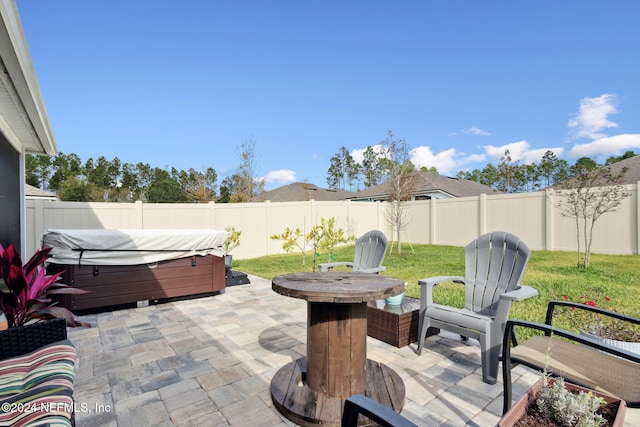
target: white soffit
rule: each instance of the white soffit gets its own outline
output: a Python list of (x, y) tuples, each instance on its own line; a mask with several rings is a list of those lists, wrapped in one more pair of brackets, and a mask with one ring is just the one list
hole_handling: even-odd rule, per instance
[(38, 154), (56, 155), (57, 149), (37, 80), (16, 6), (14, 0), (0, 0), (0, 131), (19, 152)]

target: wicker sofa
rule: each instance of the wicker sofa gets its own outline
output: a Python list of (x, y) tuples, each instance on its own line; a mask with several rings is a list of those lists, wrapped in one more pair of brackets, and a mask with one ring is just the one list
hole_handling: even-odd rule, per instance
[(72, 343), (67, 339), (65, 322), (62, 318), (17, 328), (13, 328), (0, 332), (0, 425), (41, 425), (70, 426), (74, 425), (73, 383), (75, 378), (75, 370), (76, 350)]

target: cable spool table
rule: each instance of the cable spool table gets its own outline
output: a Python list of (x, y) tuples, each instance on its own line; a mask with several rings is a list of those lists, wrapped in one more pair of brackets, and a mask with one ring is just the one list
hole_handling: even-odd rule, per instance
[(272, 282), (272, 289), (282, 295), (306, 300), (308, 308), (307, 321), (307, 355), (282, 367), (271, 380), (271, 396), (275, 406), (284, 416), (298, 424), (306, 426), (321, 425), (340, 426), (344, 400), (354, 394), (364, 394), (400, 413), (406, 397), (404, 383), (398, 374), (386, 365), (366, 358), (367, 322), (367, 302), (382, 299), (405, 292), (404, 280), (375, 274), (344, 272), (294, 273), (275, 277)]

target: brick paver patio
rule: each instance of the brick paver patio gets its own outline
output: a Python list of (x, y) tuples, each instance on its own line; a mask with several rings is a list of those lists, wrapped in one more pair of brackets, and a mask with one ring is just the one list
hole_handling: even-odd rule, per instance
[[(269, 387), (271, 378), (279, 368), (306, 353), (306, 301), (280, 296), (272, 291), (270, 281), (251, 276), (251, 284), (230, 287), (221, 295), (82, 316), (94, 326), (71, 330), (70, 338), (78, 349), (76, 392), (76, 423), (79, 427), (106, 426), (292, 426), (291, 422), (280, 415), (271, 402)], [(401, 414), (421, 426), (494, 426), (500, 418), (502, 403), (502, 384), (488, 385), (481, 381), (479, 347), (473, 343), (463, 343), (456, 335), (443, 334), (429, 338), (421, 357), (415, 353), (415, 344), (400, 349), (368, 337), (368, 358), (386, 363), (404, 379), (407, 400)], [(518, 366), (514, 371), (514, 395), (519, 396), (538, 378), (538, 374)], [(640, 427), (640, 409), (627, 411), (626, 427)]]

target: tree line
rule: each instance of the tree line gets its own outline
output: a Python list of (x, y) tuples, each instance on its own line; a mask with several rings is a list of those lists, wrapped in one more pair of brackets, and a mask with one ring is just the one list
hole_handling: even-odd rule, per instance
[(255, 141), (252, 137), (240, 146), (240, 163), (235, 173), (222, 179), (218, 188), (218, 174), (212, 166), (200, 171), (192, 168), (188, 170), (180, 170), (173, 167), (166, 169), (151, 166), (147, 163), (124, 163), (117, 157), (110, 160), (102, 156), (84, 161), (77, 155), (60, 152), (55, 156), (25, 155), (26, 183), (35, 187), (53, 192), (63, 201), (106, 202), (134, 202), (138, 200), (151, 203), (205, 203), (210, 201), (223, 202), (246, 202), (263, 190), (263, 183), (255, 182)]
[[(264, 191), (264, 182), (255, 180), (255, 140), (251, 138), (239, 146), (239, 163), (236, 172), (222, 179), (218, 186), (218, 174), (212, 166), (203, 170), (152, 167), (147, 163), (123, 163), (116, 157), (110, 160), (102, 156), (84, 161), (75, 154), (67, 154), (60, 152), (55, 156), (27, 155), (25, 160), (26, 168), (26, 182), (34, 187), (53, 192), (63, 201), (86, 201), (131, 202), (139, 200), (151, 203), (162, 203), (247, 202)], [(326, 180), (329, 188), (355, 191), (374, 186), (393, 179), (398, 180), (404, 175), (418, 170), (410, 160), (410, 148), (404, 139), (395, 139), (392, 131), (387, 131), (387, 138), (375, 146), (369, 146), (364, 150), (362, 162), (356, 162), (347, 148), (343, 147), (331, 158)], [(488, 163), (484, 168), (458, 172), (456, 178), (475, 181), (501, 191), (512, 193), (534, 191), (557, 184), (578, 175), (579, 171), (602, 166), (589, 157), (581, 157), (572, 165), (556, 156), (552, 151), (547, 151), (539, 163), (524, 164), (513, 160), (507, 149), (497, 165)], [(635, 156), (634, 151), (628, 151), (620, 156), (610, 156), (604, 166)], [(435, 167), (421, 167), (421, 171), (439, 173)], [(410, 186), (403, 184), (398, 191), (403, 192)]]
[[(545, 153), (539, 163), (526, 164), (513, 160), (509, 150), (505, 150), (504, 154), (497, 165), (489, 163), (483, 168), (470, 171), (458, 171), (456, 178), (474, 181), (507, 193), (529, 192), (556, 185), (578, 175), (580, 171), (608, 165), (635, 156), (634, 151), (629, 151), (619, 156), (610, 156), (602, 166), (589, 157), (583, 157), (576, 160), (575, 164), (571, 165), (565, 160), (558, 158), (550, 149)], [(387, 138), (375, 146), (368, 146), (364, 151), (362, 161), (357, 163), (347, 148), (341, 147), (335, 155), (331, 157), (326, 180), (329, 188), (351, 191), (359, 191), (362, 185), (366, 188), (381, 184), (394, 175), (394, 164), (389, 157), (389, 145), (395, 142), (392, 131), (388, 131)], [(419, 170), (405, 157), (405, 172), (413, 172)], [(406, 155), (411, 150), (404, 139), (398, 139), (404, 149)], [(434, 166), (418, 169), (425, 172), (438, 173)]]
[(588, 157), (579, 157), (572, 166), (566, 160), (560, 159), (550, 150), (546, 151), (539, 163), (524, 164), (517, 161), (513, 161), (509, 150), (505, 150), (497, 167), (489, 162), (482, 170), (464, 171), (459, 172), (455, 177), (462, 179), (472, 180), (504, 192), (511, 193), (529, 192), (556, 185), (578, 176), (584, 171), (592, 170), (621, 161), (636, 155), (633, 151), (628, 151), (620, 156), (610, 156), (603, 165)]
[[(405, 139), (398, 139), (394, 138), (393, 132), (389, 130), (385, 139), (375, 146), (367, 146), (363, 153), (363, 160), (358, 164), (345, 146), (341, 147), (337, 153), (331, 157), (326, 180), (329, 188), (353, 191), (359, 191), (362, 183), (366, 189), (381, 184), (398, 175), (400, 170), (404, 173), (416, 172), (417, 168), (410, 160), (410, 148)], [(433, 173), (437, 173), (437, 168), (427, 168), (423, 167), (419, 170)]]

